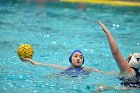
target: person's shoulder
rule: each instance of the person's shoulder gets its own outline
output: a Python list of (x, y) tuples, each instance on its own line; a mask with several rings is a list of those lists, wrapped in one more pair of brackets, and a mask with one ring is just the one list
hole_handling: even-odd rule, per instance
[(99, 70), (95, 68), (91, 67), (83, 67), (84, 70), (90, 71), (99, 72)]

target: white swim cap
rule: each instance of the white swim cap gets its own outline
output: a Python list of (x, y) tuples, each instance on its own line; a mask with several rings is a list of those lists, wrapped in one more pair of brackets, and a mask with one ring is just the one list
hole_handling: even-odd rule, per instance
[(140, 69), (140, 53), (133, 53), (131, 58), (129, 62), (130, 66), (135, 68)]

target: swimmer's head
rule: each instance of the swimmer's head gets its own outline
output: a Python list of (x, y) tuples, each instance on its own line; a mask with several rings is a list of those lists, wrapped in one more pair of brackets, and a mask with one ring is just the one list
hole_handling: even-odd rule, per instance
[(82, 65), (84, 62), (84, 58), (83, 53), (79, 50), (74, 50), (71, 54), (69, 58), (69, 62), (75, 66), (82, 66)]
[(140, 53), (133, 53), (132, 55), (131, 53), (127, 59), (128, 62), (130, 66), (135, 68), (140, 69)]

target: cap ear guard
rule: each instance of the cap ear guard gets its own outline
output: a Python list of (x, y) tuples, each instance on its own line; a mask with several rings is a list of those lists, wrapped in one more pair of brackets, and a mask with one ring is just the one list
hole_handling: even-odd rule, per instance
[(131, 58), (129, 62), (130, 66), (134, 67), (138, 69), (140, 68), (140, 53), (133, 53)]
[(72, 59), (71, 61), (72, 57), (72, 54), (69, 58), (69, 62), (72, 63)]
[(138, 62), (140, 62), (140, 58), (136, 58)]

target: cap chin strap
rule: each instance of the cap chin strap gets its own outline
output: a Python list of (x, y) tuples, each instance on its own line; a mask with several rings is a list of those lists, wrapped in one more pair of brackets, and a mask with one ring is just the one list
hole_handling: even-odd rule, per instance
[(76, 68), (82, 68), (82, 66), (74, 66), (72, 63), (71, 67)]

